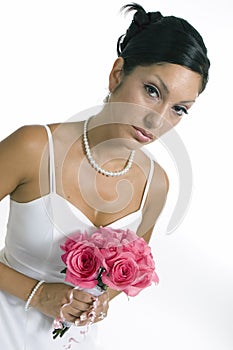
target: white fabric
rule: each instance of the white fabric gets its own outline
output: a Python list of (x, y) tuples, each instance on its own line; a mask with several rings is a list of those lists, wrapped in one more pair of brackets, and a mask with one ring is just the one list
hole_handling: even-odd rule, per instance
[[(4, 249), (0, 253), (0, 261), (20, 272), (39, 280), (44, 280), (48, 282), (64, 282), (64, 275), (59, 272), (64, 268), (62, 261), (60, 245), (65, 242), (66, 236), (77, 230), (86, 230), (91, 233), (96, 228), (93, 224), (80, 210), (56, 193), (56, 184), (52, 136), (49, 128), (45, 126), (48, 133), (50, 156), (50, 193), (42, 197), (26, 203), (19, 203), (11, 200), (5, 245)], [(40, 313), (35, 309), (31, 308), (27, 313), (24, 309), (25, 302), (0, 290), (0, 317), (1, 349), (6, 350), (62, 350), (68, 348), (72, 344), (71, 349), (84, 350), (92, 350), (99, 349), (97, 345), (97, 325), (92, 325), (84, 336), (80, 331), (87, 328), (73, 326), (62, 338), (52, 339), (52, 319)], [(113, 228), (130, 229), (136, 231), (140, 224), (142, 217), (142, 210), (148, 191), (153, 172), (153, 161), (151, 161), (151, 169), (149, 174), (140, 209), (110, 224)]]

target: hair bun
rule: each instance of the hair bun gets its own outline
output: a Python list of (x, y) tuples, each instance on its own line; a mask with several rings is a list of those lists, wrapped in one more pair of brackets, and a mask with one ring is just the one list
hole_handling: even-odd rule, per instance
[(150, 24), (151, 18), (150, 20), (150, 16), (147, 14), (143, 8), (142, 10), (140, 6), (140, 9), (134, 14), (133, 21), (139, 28), (145, 27), (143, 26)]
[(119, 56), (130, 40), (149, 25), (158, 21), (162, 18), (163, 18), (162, 14), (159, 12), (149, 12), (147, 13), (142, 6), (136, 3), (132, 3), (130, 4), (124, 5), (121, 9), (122, 13), (124, 10), (126, 14), (132, 11), (136, 11), (133, 18), (132, 22), (125, 34), (121, 36), (118, 40), (117, 45), (117, 51)]
[(150, 12), (149, 11), (148, 16), (150, 16), (150, 23), (155, 23), (159, 21), (163, 18), (163, 15), (158, 11), (156, 12)]
[(121, 8), (121, 11), (124, 11), (125, 9), (125, 13), (131, 12), (132, 11), (136, 11), (133, 18), (133, 22), (140, 28), (144, 28), (144, 26), (148, 25), (148, 24), (157, 22), (158, 21), (163, 17), (161, 13), (159, 11), (155, 12), (149, 12), (147, 13), (144, 8), (140, 5), (136, 3), (133, 3), (125, 5)]

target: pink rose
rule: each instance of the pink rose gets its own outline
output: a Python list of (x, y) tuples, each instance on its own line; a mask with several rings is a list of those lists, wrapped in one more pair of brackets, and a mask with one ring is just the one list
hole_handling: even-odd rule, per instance
[(128, 230), (123, 232), (121, 239), (122, 247), (112, 247), (109, 249), (100, 249), (100, 252), (103, 258), (102, 264), (105, 269), (105, 271), (102, 277), (103, 282), (111, 287), (111, 288), (121, 290), (131, 296), (136, 296), (143, 288), (150, 286), (153, 282), (157, 284), (159, 281), (157, 274), (155, 272), (155, 266), (152, 254), (151, 253), (151, 249), (143, 238), (136, 236), (134, 232)]
[(120, 241), (115, 237), (109, 236), (109, 234), (107, 233), (103, 233), (103, 234), (99, 232), (95, 232), (90, 238), (90, 241), (98, 247), (100, 248), (104, 248), (114, 246), (118, 246), (120, 245)]
[(87, 241), (89, 238), (87, 232), (85, 231), (84, 233), (78, 232), (73, 233), (73, 234), (68, 237), (63, 245), (61, 245), (61, 249), (65, 251), (67, 253), (62, 255), (62, 259), (65, 264), (66, 264), (66, 261), (68, 253), (69, 252), (76, 249), (76, 246), (79, 246), (79, 242)]
[(142, 271), (139, 271), (138, 275), (136, 278), (135, 282), (131, 285), (125, 288), (124, 292), (128, 295), (131, 296), (135, 296), (139, 294), (139, 292), (145, 288), (150, 286), (154, 281), (155, 285), (159, 283), (159, 279), (155, 271), (149, 271), (142, 273)]
[(81, 241), (89, 240), (89, 237), (87, 232), (85, 231), (84, 233), (78, 232), (76, 232), (72, 234), (68, 237), (63, 245), (61, 245), (61, 248), (65, 251), (70, 251), (76, 243), (83, 242)]
[(128, 230), (114, 229), (110, 227), (100, 227), (94, 232), (90, 238), (90, 241), (96, 245), (100, 248), (104, 248), (108, 247), (119, 246), (126, 244), (133, 241), (138, 238), (136, 234), (132, 231)]
[(132, 241), (123, 245), (123, 251), (133, 251), (136, 260), (139, 261), (144, 257), (150, 254), (151, 253), (151, 249), (150, 248), (146, 242), (142, 237), (137, 237), (137, 239), (135, 239)]
[(91, 235), (90, 240), (90, 241), (96, 245), (100, 248), (104, 248), (112, 246), (117, 246), (121, 245), (121, 238), (122, 234), (117, 231), (121, 231), (119, 230), (114, 230), (110, 227), (101, 227), (98, 229)]
[(159, 278), (155, 271), (155, 266), (152, 254), (150, 253), (147, 255), (142, 255), (137, 261), (139, 268), (135, 280), (132, 284), (132, 285), (127, 287), (125, 291), (128, 295), (132, 296), (136, 296), (141, 290), (149, 286), (153, 283), (158, 284), (159, 282)]
[(120, 290), (124, 291), (126, 287), (134, 282), (137, 275), (138, 270), (138, 266), (134, 259), (133, 254), (127, 253), (121, 253), (113, 259), (109, 259), (105, 261), (106, 267), (106, 271), (102, 275), (102, 281), (112, 289)]
[(103, 249), (100, 249), (100, 255), (99, 255), (102, 262), (103, 268), (105, 268), (106, 271), (109, 271), (110, 268), (118, 258), (120, 253), (122, 252), (122, 247), (115, 246), (111, 247), (112, 246)]
[(98, 249), (92, 244), (86, 241), (82, 242), (76, 243), (74, 249), (67, 253), (65, 253), (66, 257), (66, 263), (67, 267), (65, 280), (71, 283), (76, 286), (84, 288), (92, 288), (98, 284), (97, 278), (96, 280), (101, 264), (101, 262), (98, 256)]
[(138, 239), (138, 236), (135, 234), (136, 233), (128, 229), (126, 231), (125, 229), (123, 236), (123, 240), (126, 241), (131, 242), (137, 239)]

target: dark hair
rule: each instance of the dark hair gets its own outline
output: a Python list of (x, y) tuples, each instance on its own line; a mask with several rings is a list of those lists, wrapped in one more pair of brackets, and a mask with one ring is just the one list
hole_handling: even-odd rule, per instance
[(127, 13), (133, 10), (136, 12), (130, 25), (125, 34), (120, 36), (117, 43), (117, 50), (118, 56), (124, 58), (124, 73), (128, 74), (138, 65), (144, 66), (156, 63), (171, 63), (184, 66), (198, 73), (202, 76), (202, 85), (200, 93), (205, 89), (208, 79), (208, 74), (210, 62), (207, 56), (207, 50), (202, 38), (196, 29), (185, 20), (181, 18), (173, 16), (163, 16), (159, 11), (147, 13), (141, 5), (134, 3), (124, 5), (121, 9)]

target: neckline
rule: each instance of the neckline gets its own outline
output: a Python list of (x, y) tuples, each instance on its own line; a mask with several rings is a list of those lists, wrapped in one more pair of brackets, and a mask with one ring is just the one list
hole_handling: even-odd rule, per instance
[[(65, 198), (59, 195), (60, 194), (55, 194), (59, 197), (65, 201), (72, 209), (73, 210), (78, 211), (87, 223), (90, 224), (96, 228), (100, 226), (96, 226), (80, 209), (74, 205), (69, 201)], [(113, 221), (110, 223), (106, 225), (100, 225), (103, 227), (108, 227), (113, 225), (117, 222), (119, 222), (125, 220), (127, 217), (127, 219), (131, 216), (133, 216), (141, 212), (141, 208), (139, 208), (139, 209), (124, 216), (118, 219)]]
[[(48, 197), (53, 196), (57, 197), (60, 200), (64, 201), (70, 207), (73, 212), (77, 212), (79, 213), (78, 218), (85, 224), (89, 226), (91, 226), (95, 228), (97, 228), (100, 226), (96, 226), (88, 217), (88, 216), (77, 207), (68, 200), (59, 194), (55, 192), (49, 192), (47, 194), (27, 202), (18, 202), (12, 199), (10, 199), (11, 202), (21, 206), (27, 206), (43, 200)], [(116, 223), (118, 223), (127, 219), (132, 216), (132, 217), (136, 215), (141, 213), (141, 206), (139, 209), (124, 216), (110, 223), (105, 225), (100, 225), (103, 227), (108, 227), (112, 226)]]

